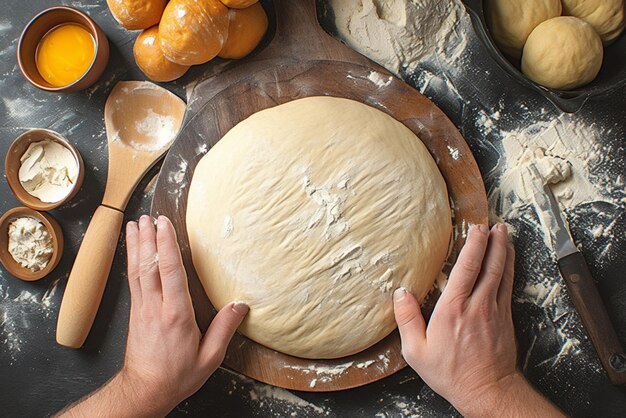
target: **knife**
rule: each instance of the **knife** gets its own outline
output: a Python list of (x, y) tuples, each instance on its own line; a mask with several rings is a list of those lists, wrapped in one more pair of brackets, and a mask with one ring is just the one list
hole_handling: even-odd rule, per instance
[(584, 258), (574, 242), (565, 219), (550, 188), (542, 178), (536, 166), (530, 166), (531, 174), (535, 181), (540, 182), (540, 187), (534, 187), (534, 198), (538, 215), (543, 226), (549, 233), (550, 240), (556, 256), (559, 270), (566, 283), (569, 295), (582, 321), (583, 325), (610, 380), (615, 385), (621, 385), (626, 384), (626, 355), (620, 343)]

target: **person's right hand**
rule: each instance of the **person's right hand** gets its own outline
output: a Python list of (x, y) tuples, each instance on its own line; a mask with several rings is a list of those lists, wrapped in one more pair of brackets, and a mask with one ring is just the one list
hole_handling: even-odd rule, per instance
[(167, 412), (199, 389), (223, 361), (229, 342), (248, 311), (248, 306), (241, 302), (230, 303), (218, 312), (204, 336), (200, 332), (196, 323), (185, 271), (173, 226), (167, 217), (161, 216), (157, 220), (156, 230), (150, 217), (143, 215), (138, 223), (130, 222), (127, 226), (127, 243), (129, 282), (131, 297), (131, 307), (129, 329), (124, 365), (120, 373), (121, 377), (132, 385), (134, 392), (144, 392), (152, 407), (161, 405), (160, 412)]
[(448, 283), (438, 300), (427, 327), (416, 299), (404, 289), (397, 289), (394, 294), (394, 310), (402, 341), (402, 353), (407, 362), (433, 390), (448, 400), (465, 416), (529, 416), (529, 410), (525, 405), (533, 396), (539, 398), (534, 405), (545, 417), (551, 410), (556, 417), (563, 415), (533, 390), (516, 368), (517, 353), (511, 308), (511, 302), (514, 274), (514, 249), (507, 239), (506, 225), (498, 224), (490, 231), (486, 225), (478, 225), (470, 228), (467, 240), (450, 275)]

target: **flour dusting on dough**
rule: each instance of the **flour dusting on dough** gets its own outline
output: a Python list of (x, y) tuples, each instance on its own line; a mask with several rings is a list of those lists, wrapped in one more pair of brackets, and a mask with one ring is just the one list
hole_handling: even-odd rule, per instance
[[(327, 188), (312, 185), (309, 178), (306, 175), (303, 180), (303, 187), (304, 191), (308, 196), (318, 207), (305, 229), (310, 230), (322, 224), (324, 230), (323, 237), (327, 240), (335, 238), (344, 233), (349, 229), (349, 225), (343, 216), (341, 205), (345, 201), (345, 197), (337, 191), (333, 191), (334, 188)], [(345, 192), (345, 187), (340, 189)]]
[(234, 229), (233, 220), (232, 216), (227, 215), (224, 219), (221, 236), (223, 238), (227, 238), (231, 236), (233, 232)]

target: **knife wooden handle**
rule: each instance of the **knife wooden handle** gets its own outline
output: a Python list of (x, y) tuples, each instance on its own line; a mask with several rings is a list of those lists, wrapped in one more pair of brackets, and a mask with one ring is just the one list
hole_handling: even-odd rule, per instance
[(578, 252), (560, 259), (558, 265), (561, 273), (565, 280), (569, 294), (582, 320), (584, 327), (611, 382), (616, 385), (626, 384), (626, 354), (623, 349), (612, 325), (604, 304), (598, 291), (582, 254)]

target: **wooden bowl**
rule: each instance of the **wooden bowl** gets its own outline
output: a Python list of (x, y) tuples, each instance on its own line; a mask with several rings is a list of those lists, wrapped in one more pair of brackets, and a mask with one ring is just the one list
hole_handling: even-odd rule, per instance
[[(16, 277), (25, 281), (35, 281), (44, 277), (53, 271), (60, 261), (63, 251), (63, 233), (58, 223), (48, 214), (42, 213), (26, 207), (18, 207), (10, 210), (3, 215), (0, 219), (0, 261), (6, 269), (10, 273)], [(53, 253), (51, 258), (45, 268), (38, 271), (33, 271), (22, 266), (14, 260), (8, 249), (8, 231), (10, 223), (17, 219), (25, 216), (34, 218), (42, 223), (50, 233), (52, 239)]]
[[(85, 170), (83, 160), (78, 150), (74, 145), (57, 133), (51, 130), (45, 129), (31, 129), (18, 136), (11, 145), (8, 150), (5, 159), (5, 175), (9, 186), (20, 202), (31, 209), (46, 211), (60, 206), (70, 201), (76, 194), (79, 190), (83, 182)], [(77, 179), (70, 193), (62, 200), (55, 202), (44, 202), (28, 193), (22, 185), (19, 179), (19, 171), (21, 164), (20, 159), (32, 142), (38, 142), (44, 140), (51, 140), (59, 143), (71, 151), (78, 164), (78, 174)]]
[[(109, 45), (107, 37), (97, 24), (87, 15), (81, 11), (67, 6), (56, 6), (44, 10), (34, 17), (25, 27), (20, 37), (17, 50), (17, 58), (20, 69), (26, 79), (35, 86), (43, 90), (54, 92), (76, 92), (84, 89), (94, 84), (102, 74), (107, 64), (109, 56)], [(54, 86), (43, 79), (36, 66), (36, 53), (39, 42), (49, 31), (58, 26), (67, 23), (77, 23), (89, 31), (95, 41), (95, 57), (90, 67), (83, 76), (74, 82), (64, 86)]]

